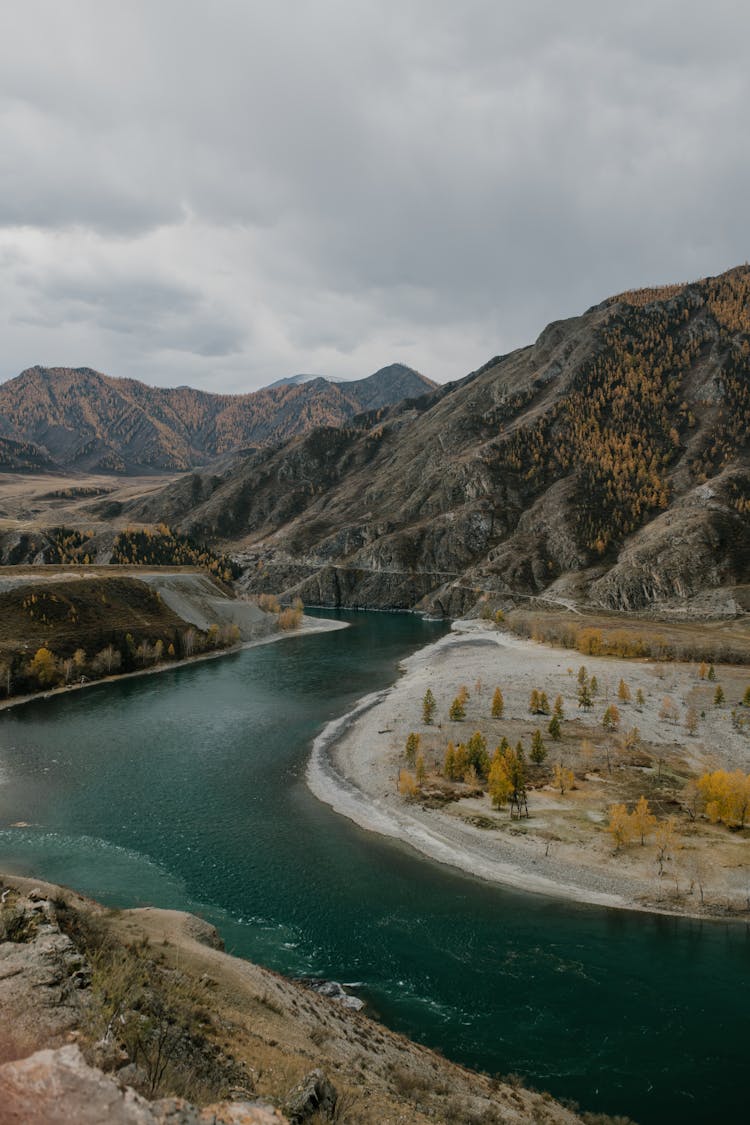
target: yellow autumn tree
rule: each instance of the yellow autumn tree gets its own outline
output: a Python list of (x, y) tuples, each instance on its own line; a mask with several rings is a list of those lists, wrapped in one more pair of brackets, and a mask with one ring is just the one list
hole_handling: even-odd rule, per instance
[(560, 762), (554, 766), (553, 777), (553, 784), (554, 788), (559, 789), (561, 796), (573, 787), (575, 780), (574, 772), (570, 768), (563, 766)]
[(650, 809), (649, 803), (645, 796), (641, 795), (631, 815), (634, 835), (640, 836), (641, 845), (645, 845), (645, 838), (650, 832), (656, 824), (656, 818), (653, 814)]
[(619, 803), (611, 806), (608, 830), (615, 843), (616, 852), (632, 840), (633, 826), (631, 818), (624, 803)]
[(615, 704), (610, 704), (605, 711), (602, 720), (602, 725), (606, 731), (614, 731), (619, 727), (620, 719), (620, 714), (618, 709)]
[(413, 800), (417, 794), (417, 784), (414, 775), (409, 771), (405, 769), (400, 769), (398, 787), (400, 795), (406, 800)]
[(505, 807), (513, 791), (513, 785), (504, 755), (497, 754), (491, 764), (488, 779), (488, 790), (493, 806), (498, 808)]
[(697, 783), (697, 787), (705, 803), (706, 814), (713, 823), (721, 822), (730, 827), (744, 827), (750, 808), (750, 775), (746, 775), (740, 770), (730, 772), (722, 770), (702, 774)]
[(59, 679), (59, 672), (57, 659), (48, 648), (42, 645), (36, 652), (28, 666), (29, 675), (38, 681), (40, 686), (44, 688), (53, 684)]

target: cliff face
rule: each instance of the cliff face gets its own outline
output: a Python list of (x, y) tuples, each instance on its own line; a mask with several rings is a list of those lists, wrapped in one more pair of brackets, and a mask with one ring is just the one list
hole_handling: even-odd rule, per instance
[(87, 368), (31, 368), (0, 386), (0, 468), (18, 469), (57, 466), (89, 471), (136, 472), (152, 469), (181, 471), (241, 447), (262, 447), (278, 443), (322, 425), (343, 425), (361, 411), (378, 408), (431, 391), (435, 384), (405, 365), (395, 364), (359, 381), (334, 383), (320, 377), (306, 383), (275, 386), (245, 395), (216, 395), (184, 387), (166, 388), (151, 387), (134, 380), (113, 378)]
[(477, 372), (414, 403), (369, 414), (347, 428), (323, 428), (274, 450), (239, 458), (223, 471), (193, 474), (131, 509), (135, 518), (167, 520), (198, 536), (231, 544), (245, 566), (244, 583), (253, 590), (276, 589), (324, 604), (412, 607), (421, 599), (447, 613), (462, 612), (482, 591), (581, 596), (608, 608), (640, 609), (750, 580), (750, 377), (750, 267), (692, 284), (620, 295), (571, 320), (550, 324), (533, 346), (493, 360)]

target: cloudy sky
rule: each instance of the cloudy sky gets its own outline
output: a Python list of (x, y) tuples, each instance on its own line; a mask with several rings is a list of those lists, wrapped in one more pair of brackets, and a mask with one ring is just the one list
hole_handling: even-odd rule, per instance
[(214, 390), (248, 390), (297, 371), (357, 378), (398, 359), (441, 381), (461, 376), (493, 355), (530, 342), (548, 321), (575, 313), (625, 287), (712, 274), (750, 258), (750, 147), (748, 140), (750, 6), (741, 0), (699, 5), (683, 0), (460, 0), (65, 0), (27, 0), (4, 4), (0, 22), (0, 380), (32, 364), (86, 366), (163, 385), (186, 383)]

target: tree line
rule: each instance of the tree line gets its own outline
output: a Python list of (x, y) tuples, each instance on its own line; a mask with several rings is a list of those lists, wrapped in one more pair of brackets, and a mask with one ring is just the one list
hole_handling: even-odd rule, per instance
[(25, 694), (152, 667), (156, 665), (234, 646), (241, 640), (239, 626), (213, 624), (204, 631), (191, 627), (174, 633), (171, 637), (136, 637), (130, 632), (114, 635), (111, 641), (98, 650), (89, 652), (81, 646), (70, 652), (55, 652), (51, 646), (43, 643), (30, 657), (22, 653), (7, 654), (0, 659), (0, 691), (6, 697)]

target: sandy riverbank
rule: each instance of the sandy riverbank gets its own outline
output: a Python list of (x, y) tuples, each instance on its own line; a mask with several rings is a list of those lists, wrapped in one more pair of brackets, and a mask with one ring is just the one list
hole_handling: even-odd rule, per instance
[[(474, 622), (457, 622), (452, 633), (404, 661), (402, 677), (392, 688), (363, 699), (351, 713), (329, 724), (315, 742), (308, 770), (308, 784), (317, 797), (364, 828), (403, 841), (430, 858), (488, 880), (527, 891), (605, 906), (722, 918), (746, 911), (747, 843), (743, 834), (733, 834), (719, 826), (686, 827), (672, 862), (658, 875), (654, 846), (629, 847), (614, 858), (611, 838), (606, 830), (608, 802), (622, 799), (618, 789), (626, 781), (645, 785), (657, 767), (629, 771), (624, 763), (610, 771), (590, 761), (590, 772), (582, 771), (576, 755), (582, 736), (602, 745), (601, 710), (615, 695), (620, 677), (626, 678), (634, 698), (639, 688), (647, 701), (642, 707), (620, 705), (625, 720), (638, 725), (643, 743), (662, 767), (697, 771), (707, 766), (750, 769), (750, 740), (732, 729), (728, 708), (704, 709), (697, 738), (688, 738), (680, 725), (659, 718), (661, 702), (668, 693), (682, 715), (716, 685), (698, 682), (695, 666), (588, 657), (528, 641)], [(541, 724), (528, 714), (529, 693), (534, 686), (546, 690), (551, 700), (559, 693), (565, 700), (564, 740), (549, 747), (550, 754), (578, 767), (576, 789), (563, 797), (542, 783), (529, 794), (530, 820), (510, 821), (507, 810), (493, 810), (488, 797), (463, 797), (440, 808), (405, 802), (396, 791), (399, 769), (404, 766), (403, 747), (409, 731), (420, 731), (429, 771), (437, 770), (448, 740), (464, 741), (478, 728), (487, 736), (490, 750), (504, 733), (513, 742)], [(582, 663), (600, 682), (601, 702), (586, 716), (576, 710), (576, 671)], [(472, 689), (465, 722), (453, 723), (447, 719), (448, 706), (462, 683)], [(423, 726), (420, 701), (430, 686), (438, 702), (434, 726)], [(506, 698), (504, 719), (489, 720), (491, 695), (498, 684)], [(716, 859), (705, 863), (706, 842)]]
[(300, 627), (292, 630), (283, 630), (219, 650), (195, 655), (181, 660), (165, 661), (153, 667), (101, 678), (88, 680), (84, 683), (65, 685), (45, 691), (10, 698), (0, 702), (0, 711), (11, 709), (36, 700), (52, 698), (61, 695), (66, 695), (104, 684), (126, 679), (152, 675), (235, 654), (246, 649), (262, 646), (289, 638), (339, 630), (349, 627), (347, 622), (309, 617), (305, 616)]

